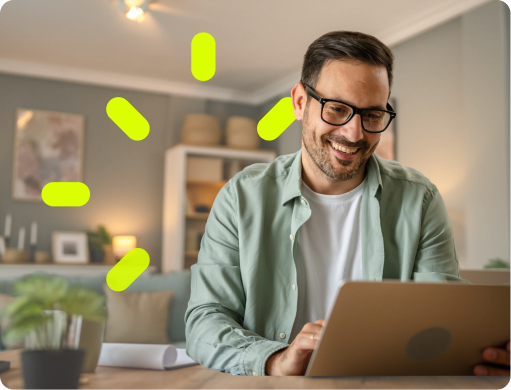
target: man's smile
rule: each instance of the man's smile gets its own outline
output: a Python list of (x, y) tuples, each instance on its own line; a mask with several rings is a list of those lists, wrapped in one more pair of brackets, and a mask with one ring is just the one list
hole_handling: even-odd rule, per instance
[(359, 152), (361, 148), (360, 147), (356, 148), (352, 148), (344, 146), (345, 145), (338, 144), (330, 140), (329, 141), (330, 147), (332, 150), (335, 156), (342, 160), (346, 160), (350, 161), (354, 160), (359, 153)]

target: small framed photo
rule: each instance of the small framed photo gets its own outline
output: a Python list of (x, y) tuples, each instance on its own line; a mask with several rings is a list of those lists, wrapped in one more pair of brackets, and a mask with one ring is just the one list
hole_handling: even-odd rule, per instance
[(54, 231), (52, 234), (52, 244), (53, 260), (55, 263), (74, 264), (85, 264), (89, 262), (88, 239), (86, 232), (72, 232)]

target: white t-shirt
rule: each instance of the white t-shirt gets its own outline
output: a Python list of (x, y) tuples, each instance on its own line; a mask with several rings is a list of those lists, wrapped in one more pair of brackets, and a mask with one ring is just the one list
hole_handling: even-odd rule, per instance
[(291, 343), (307, 322), (314, 322), (319, 319), (325, 319), (329, 309), (335, 299), (338, 283), (342, 280), (362, 280), (361, 225), (360, 221), (362, 196), (365, 180), (359, 186), (347, 193), (339, 195), (326, 195), (313, 192), (306, 184), (302, 182), (302, 195), (309, 203), (311, 210), (311, 216), (299, 229), (297, 242), (298, 248), (296, 262), (298, 290), (298, 303), (296, 319), (290, 337)]

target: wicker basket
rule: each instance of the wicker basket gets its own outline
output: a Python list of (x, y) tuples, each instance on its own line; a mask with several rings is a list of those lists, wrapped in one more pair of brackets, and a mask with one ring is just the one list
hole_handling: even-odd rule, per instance
[(256, 149), (259, 145), (260, 138), (257, 132), (256, 122), (250, 118), (238, 116), (232, 116), (228, 118), (226, 128), (226, 142), (228, 146), (237, 148)]
[(183, 143), (188, 144), (195, 145), (214, 146), (219, 145), (221, 137), (221, 132), (218, 119), (217, 117), (205, 114), (190, 114), (185, 116), (184, 122), (181, 133)]

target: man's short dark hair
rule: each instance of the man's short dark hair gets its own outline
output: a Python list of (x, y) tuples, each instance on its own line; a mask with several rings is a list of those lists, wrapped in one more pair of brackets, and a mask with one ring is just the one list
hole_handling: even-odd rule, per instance
[(385, 67), (387, 71), (390, 89), (392, 82), (393, 61), (394, 57), (390, 49), (378, 39), (370, 35), (358, 32), (346, 31), (334, 31), (323, 35), (317, 39), (309, 46), (304, 58), (301, 77), (301, 83), (309, 86), (314, 89), (319, 79), (323, 66), (328, 62), (334, 60), (345, 60), (356, 61), (372, 65)]

